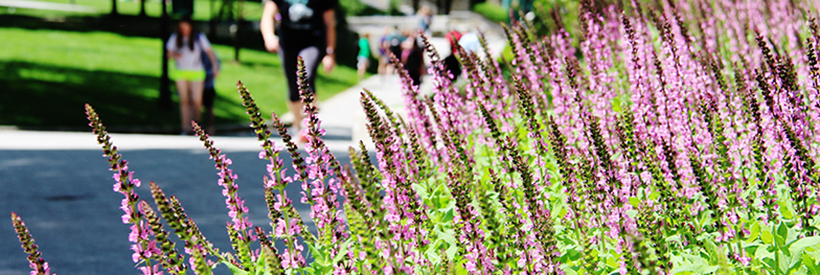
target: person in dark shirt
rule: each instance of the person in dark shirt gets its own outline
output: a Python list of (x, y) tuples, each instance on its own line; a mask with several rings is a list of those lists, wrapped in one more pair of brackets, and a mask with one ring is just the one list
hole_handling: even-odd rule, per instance
[(446, 38), (450, 45), (450, 54), (444, 60), (444, 65), (446, 70), (450, 72), (453, 76), (452, 80), (455, 82), (460, 75), (462, 71), (458, 60), (455, 55), (455, 52), (457, 48), (458, 42), (461, 37), (461, 33), (456, 31), (452, 31), (446, 34)]
[(330, 72), (335, 65), (335, 57), (334, 52), (336, 44), (335, 17), (334, 9), (337, 4), (337, 0), (265, 0), (263, 14), (260, 25), (266, 48), (270, 52), (279, 53), (289, 86), (289, 100), (288, 107), (294, 118), (293, 124), (297, 131), (301, 129), (304, 107), (299, 94), (297, 82), (297, 58), (301, 56), (305, 63), (309, 85), (312, 93), (315, 93), (315, 79), (320, 60), (326, 72)]
[(421, 44), (421, 39), (418, 35), (418, 33), (411, 33), (402, 44), (402, 48), (401, 61), (404, 65), (404, 67), (412, 80), (413, 85), (421, 85), (421, 78), (424, 72), (423, 56), (424, 50)]

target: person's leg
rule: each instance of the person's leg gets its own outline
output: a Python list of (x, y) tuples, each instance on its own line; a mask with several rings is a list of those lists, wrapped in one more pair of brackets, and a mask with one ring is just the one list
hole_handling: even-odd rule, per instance
[(198, 123), (200, 123), (202, 105), (204, 82), (200, 80), (201, 81), (192, 81), (190, 85), (191, 85), (191, 96), (190, 94), (191, 99), (192, 119)]
[(296, 131), (297, 131), (301, 130), (302, 126), (302, 121), (304, 117), (303, 112), (304, 114), (304, 105), (302, 101), (296, 100), (298, 101), (289, 101), (288, 104), (288, 108), (292, 115), (293, 113), (293, 120), (292, 125)]
[(207, 132), (211, 135), (215, 133), (213, 124), (214, 120), (213, 106), (215, 98), (215, 89), (213, 85), (206, 85), (203, 91), (203, 107), (205, 110), (205, 116), (207, 127)]
[(378, 65), (377, 72), (379, 75), (383, 75), (385, 74), (386, 66), (385, 58), (382, 56), (380, 56), (378, 60)]
[(179, 97), (181, 120), (181, 132), (185, 133), (189, 132), (190, 126), (191, 115), (190, 104), (190, 82), (186, 80), (182, 79), (178, 79), (176, 82)]
[(289, 100), (287, 105), (288, 109), (293, 116), (292, 128), (293, 126), (297, 132), (301, 129), (301, 125), (303, 109), (298, 90), (297, 77), (297, 55), (292, 53), (297, 53), (299, 52), (292, 49), (286, 49), (282, 47), (279, 54), (288, 85), (288, 98)]
[(360, 56), (358, 56), (357, 59), (357, 66), (358, 80), (360, 81), (363, 79), (365, 71), (365, 67), (363, 58)]
[[(315, 95), (316, 92), (315, 79), (317, 75), (317, 70), (324, 55), (319, 49), (319, 47), (314, 46), (310, 46), (299, 51), (299, 56), (303, 59), (305, 66), (305, 70), (307, 74), (308, 84), (308, 89), (307, 93)], [(303, 124), (304, 114), (304, 105), (301, 101), (294, 107), (300, 110), (300, 124)], [(307, 142), (306, 133), (301, 131), (300, 133), (298, 141), (303, 143)], [(315, 103), (315, 96), (314, 101)]]
[(322, 52), (320, 52), (319, 48), (315, 46), (311, 46), (303, 49), (299, 52), (299, 56), (304, 60), (305, 68), (307, 74), (309, 89), (309, 93), (313, 93), (315, 96), (316, 88), (315, 83), (315, 79), (317, 75), (317, 70), (321, 61), (324, 56)]

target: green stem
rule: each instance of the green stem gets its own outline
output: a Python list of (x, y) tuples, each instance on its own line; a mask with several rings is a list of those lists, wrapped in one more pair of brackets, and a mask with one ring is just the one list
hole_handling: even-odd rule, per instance
[[(775, 248), (775, 274), (778, 275), (783, 274), (780, 270), (780, 248), (777, 241), (775, 236), (774, 244)], [(773, 228), (772, 232), (776, 234), (776, 224), (773, 223)]]

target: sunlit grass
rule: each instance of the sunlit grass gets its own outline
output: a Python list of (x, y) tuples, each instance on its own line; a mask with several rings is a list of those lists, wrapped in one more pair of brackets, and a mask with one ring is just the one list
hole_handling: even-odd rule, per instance
[[(6, 14), (15, 13), (41, 17), (51, 15), (101, 15), (110, 13), (112, 4), (111, 0), (36, 0), (40, 2), (47, 2), (65, 4), (72, 4), (81, 6), (95, 8), (94, 12), (71, 12), (46, 10), (18, 9), (9, 10), (7, 7), (0, 8), (0, 14)], [(200, 0), (194, 0), (194, 13), (193, 18), (196, 20), (209, 20), (212, 14), (216, 14), (219, 9), (220, 1)], [(135, 0), (124, 1), (118, 0), (117, 5), (117, 9), (120, 14), (127, 15), (138, 15), (140, 10), (140, 2)], [(246, 2), (244, 7), (243, 18), (250, 20), (257, 20), (261, 18), (262, 8), (260, 3), (254, 2)], [(153, 17), (158, 17), (161, 13), (161, 2), (157, 0), (147, 0), (145, 6), (147, 15)], [(172, 12), (172, 6), (169, 1), (167, 8), (169, 13)]]
[[(163, 111), (158, 110), (159, 80), (161, 73), (162, 42), (156, 38), (128, 37), (106, 32), (79, 32), (48, 30), (29, 30), (13, 28), (0, 28), (0, 37), (8, 38), (0, 45), (0, 85), (4, 90), (0, 97), (0, 125), (43, 126), (84, 126), (83, 103), (92, 103), (101, 114), (106, 114), (107, 124), (113, 127), (131, 125), (178, 125), (177, 103), (173, 103), (175, 110)], [(245, 123), (246, 118), (235, 86), (237, 80), (241, 80), (252, 90), (263, 113), (275, 112), (281, 114), (286, 112), (287, 86), (278, 55), (247, 49), (241, 50), (241, 63), (233, 62), (233, 47), (215, 44), (216, 52), (222, 60), (222, 71), (216, 82), (218, 95), (215, 110), (218, 123)], [(356, 84), (356, 69), (339, 66), (330, 74), (320, 73), (317, 83), (319, 99), (325, 99)]]

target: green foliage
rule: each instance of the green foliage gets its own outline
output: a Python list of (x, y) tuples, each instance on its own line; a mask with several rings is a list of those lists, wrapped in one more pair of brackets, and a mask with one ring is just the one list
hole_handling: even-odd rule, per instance
[[(0, 15), (7, 14), (27, 15), (41, 17), (66, 16), (103, 16), (109, 14), (111, 10), (111, 0), (35, 0), (41, 2), (65, 4), (72, 3), (79, 6), (92, 8), (94, 10), (89, 12), (59, 11), (31, 9), (15, 9), (12, 11), (6, 8), (0, 9)], [(221, 0), (194, 0), (194, 10), (193, 19), (205, 21), (212, 19), (212, 14), (217, 14)], [(243, 9), (243, 19), (255, 21), (261, 19), (262, 9), (259, 3), (247, 1)], [(117, 1), (117, 8), (120, 15), (138, 15), (140, 11), (140, 1)], [(146, 0), (147, 2), (145, 6), (146, 14), (150, 17), (160, 17), (162, 8), (160, 1)], [(170, 1), (167, 7), (169, 13), (172, 11)], [(235, 4), (238, 8), (239, 4), (237, 0)]]
[[(82, 32), (51, 30), (31, 30), (15, 28), (0, 28), (0, 37), (6, 37), (0, 56), (0, 83), (6, 92), (0, 93), (0, 112), (7, 114), (0, 117), (0, 125), (37, 126), (54, 126), (85, 125), (84, 119), (75, 113), (87, 102), (97, 106), (99, 112), (105, 114), (108, 123), (115, 128), (125, 126), (143, 126), (156, 125), (174, 127), (179, 124), (177, 106), (169, 112), (157, 112), (157, 106), (162, 48), (158, 39), (125, 36), (103, 32)], [(243, 63), (234, 63), (227, 59), (234, 54), (231, 46), (214, 45), (216, 53), (223, 59), (222, 68), (216, 82), (217, 95), (214, 110), (217, 124), (232, 123), (244, 124), (246, 119), (240, 98), (236, 96), (235, 80), (241, 78), (249, 85), (253, 85), (262, 113), (286, 114), (287, 86), (278, 55), (247, 49), (242, 49)], [(316, 82), (319, 100), (324, 100), (356, 84), (356, 69), (339, 65), (332, 73), (326, 74), (321, 69)], [(172, 82), (172, 98), (177, 99)]]
[(501, 6), (494, 4), (490, 2), (483, 2), (477, 4), (472, 7), (472, 10), (477, 13), (480, 14), (489, 20), (496, 23), (500, 23), (502, 22), (507, 23), (509, 20), (509, 14)]

